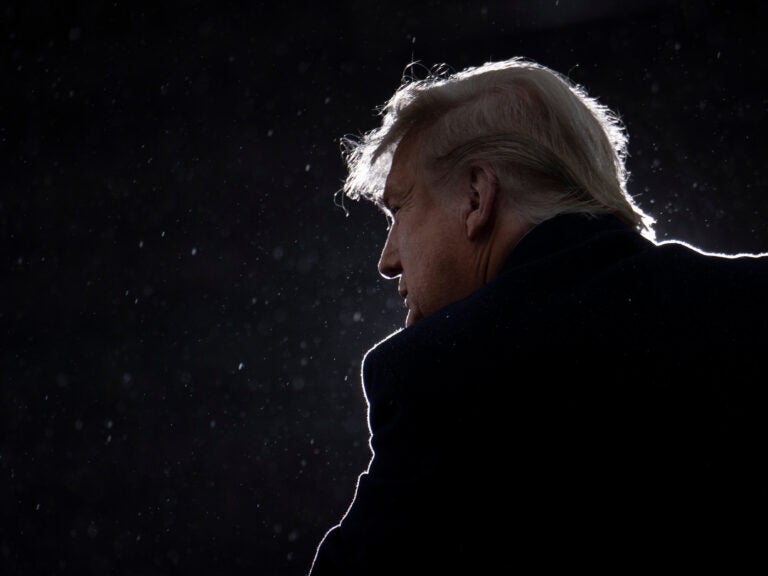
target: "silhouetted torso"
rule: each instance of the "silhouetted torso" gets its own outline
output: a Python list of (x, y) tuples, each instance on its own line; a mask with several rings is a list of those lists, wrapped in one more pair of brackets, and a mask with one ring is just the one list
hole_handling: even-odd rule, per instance
[(704, 563), (720, 555), (728, 542), (748, 547), (763, 534), (745, 526), (751, 517), (763, 524), (766, 508), (766, 377), (762, 369), (768, 342), (768, 259), (710, 257), (678, 244), (654, 245), (612, 217), (594, 219), (568, 214), (536, 226), (512, 252), (499, 276), (474, 294), (383, 340), (366, 355), (363, 368), (374, 454), (369, 470), (360, 477), (356, 498), (342, 523), (321, 544), (313, 574), (382, 574), (493, 573), (525, 566), (614, 568), (656, 564), (657, 560)]

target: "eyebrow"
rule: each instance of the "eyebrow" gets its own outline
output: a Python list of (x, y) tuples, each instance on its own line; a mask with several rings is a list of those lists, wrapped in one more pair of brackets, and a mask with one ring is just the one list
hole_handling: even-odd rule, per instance
[(395, 186), (385, 186), (380, 199), (381, 204), (388, 209), (390, 208), (389, 204), (393, 196), (396, 197), (405, 197), (409, 195), (415, 186), (414, 182), (404, 193), (402, 189)]
[(397, 194), (397, 192), (393, 190), (391, 186), (385, 186), (380, 198), (380, 202), (385, 208), (389, 209), (389, 203), (392, 196)]

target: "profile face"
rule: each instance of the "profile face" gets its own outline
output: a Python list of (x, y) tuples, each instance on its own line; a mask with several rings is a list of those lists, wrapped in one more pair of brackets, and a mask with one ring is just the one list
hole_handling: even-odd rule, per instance
[(460, 195), (444, 189), (434, 190), (428, 186), (419, 157), (420, 138), (418, 134), (408, 134), (396, 149), (382, 199), (390, 221), (387, 239), (383, 248), (378, 267), (383, 277), (398, 280), (398, 293), (404, 298), (407, 311), (405, 325), (409, 326), (449, 304), (467, 296), (482, 285), (472, 272), (475, 259), (464, 225)]

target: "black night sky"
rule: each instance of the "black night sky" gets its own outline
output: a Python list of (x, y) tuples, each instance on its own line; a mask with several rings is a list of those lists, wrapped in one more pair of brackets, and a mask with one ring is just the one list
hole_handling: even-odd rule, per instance
[[(394, 286), (379, 277), (375, 267), (386, 230), (384, 219), (368, 204), (347, 201), (348, 216), (333, 200), (344, 175), (338, 138), (376, 127), (376, 108), (395, 91), (410, 60), (459, 68), (522, 55), (565, 73), (622, 116), (630, 134), (630, 190), (657, 220), (660, 239), (679, 238), (704, 249), (734, 253), (768, 251), (766, 92), (765, 3), (579, 0), (456, 2), (168, 2), (5, 2), (0, 9), (0, 573), (6, 575), (198, 575), (304, 576), (322, 534), (342, 516), (353, 494), (356, 476), (368, 462), (365, 404), (360, 391), (359, 368), (363, 352), (403, 323), (404, 312)], [(489, 467), (477, 474), (503, 474)]]

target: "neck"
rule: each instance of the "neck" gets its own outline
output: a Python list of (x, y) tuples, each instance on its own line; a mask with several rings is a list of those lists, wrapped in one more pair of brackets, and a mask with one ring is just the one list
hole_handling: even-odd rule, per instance
[(526, 234), (533, 228), (533, 224), (511, 211), (505, 211), (499, 215), (499, 219), (495, 222), (486, 240), (480, 249), (478, 261), (480, 274), (485, 284), (493, 279), (501, 269), (513, 249)]

